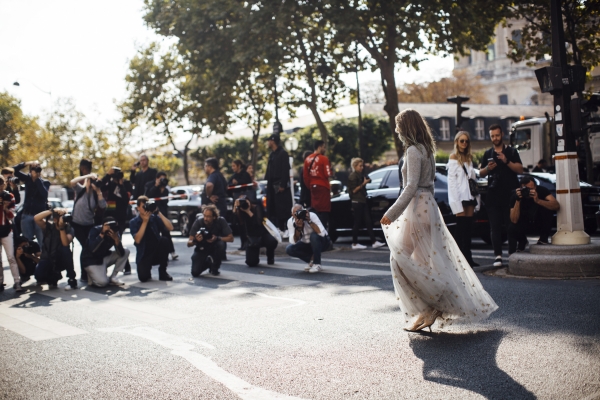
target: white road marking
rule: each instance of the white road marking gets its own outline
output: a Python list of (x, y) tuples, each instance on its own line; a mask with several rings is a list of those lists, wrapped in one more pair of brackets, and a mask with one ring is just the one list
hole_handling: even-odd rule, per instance
[(105, 332), (111, 332), (124, 333), (144, 338), (171, 350), (171, 354), (179, 356), (187, 360), (195, 367), (211, 378), (219, 382), (244, 400), (302, 400), (299, 398), (286, 395), (257, 387), (230, 373), (220, 367), (213, 361), (209, 358), (193, 351), (194, 346), (186, 342), (186, 339), (171, 335), (152, 328), (144, 327), (138, 327), (134, 328), (106, 328), (98, 330)]
[(390, 267), (390, 263), (388, 262), (376, 262), (370, 261), (354, 260), (334, 259), (322, 257), (322, 261), (326, 262), (327, 261), (343, 263), (350, 264), (364, 265), (368, 265)]
[[(390, 276), (392, 271), (388, 270), (385, 271), (343, 267), (329, 266), (331, 265), (323, 265), (323, 270), (320, 274), (337, 274), (353, 276)], [(276, 264), (267, 266), (261, 265), (258, 268), (280, 269), (291, 270), (302, 272), (306, 264), (276, 261)], [(225, 262), (228, 264), (245, 265), (244, 260), (238, 260), (234, 261)]]

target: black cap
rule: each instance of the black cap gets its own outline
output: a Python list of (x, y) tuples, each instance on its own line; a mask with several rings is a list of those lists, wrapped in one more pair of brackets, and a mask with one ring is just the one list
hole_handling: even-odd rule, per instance
[(274, 133), (270, 135), (264, 140), (272, 140), (277, 144), (279, 144), (281, 140), (279, 135)]

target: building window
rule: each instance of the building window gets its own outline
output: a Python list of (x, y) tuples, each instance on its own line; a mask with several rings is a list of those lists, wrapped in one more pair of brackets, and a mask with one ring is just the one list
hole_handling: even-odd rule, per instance
[(504, 105), (508, 105), (508, 95), (506, 94), (501, 94), (503, 95), (499, 95), (498, 100), (499, 98), (499, 104)]
[(512, 41), (515, 42), (516, 46), (516, 49), (513, 49), (513, 52), (516, 52), (516, 50), (521, 50), (525, 47), (523, 47), (522, 38), (522, 31), (520, 30), (516, 30), (512, 31)]
[(476, 138), (479, 140), (485, 140), (485, 133), (484, 120), (480, 118), (475, 120), (475, 128)]
[(495, 47), (494, 42), (487, 47), (487, 57), (488, 61), (493, 61), (495, 58)]
[(446, 141), (451, 139), (450, 138), (450, 124), (449, 120), (444, 118), (440, 120), (440, 133), (441, 139)]
[(472, 59), (472, 55), (473, 54), (469, 53), (468, 58), (468, 64), (471, 65), (473, 61)]

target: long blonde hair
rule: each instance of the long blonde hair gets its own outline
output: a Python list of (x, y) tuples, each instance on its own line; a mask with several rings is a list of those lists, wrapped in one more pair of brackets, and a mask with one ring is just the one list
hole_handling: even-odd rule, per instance
[(396, 123), (396, 130), (399, 138), (406, 148), (413, 146), (422, 145), (428, 154), (430, 156), (434, 155), (436, 150), (435, 143), (431, 129), (427, 123), (418, 112), (412, 109), (405, 109), (398, 114), (395, 119)]
[[(460, 131), (455, 135), (454, 142), (454, 152), (460, 165), (463, 165), (465, 162), (471, 165), (473, 160), (471, 152), (471, 139), (469, 133), (466, 131)], [(458, 143), (460, 136), (466, 136), (469, 141), (466, 148), (465, 153), (463, 153), (459, 150)]]

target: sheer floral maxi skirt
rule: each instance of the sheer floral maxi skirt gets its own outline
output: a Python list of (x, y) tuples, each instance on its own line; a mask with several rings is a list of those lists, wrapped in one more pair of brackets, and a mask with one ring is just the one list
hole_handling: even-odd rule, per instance
[(476, 275), (467, 262), (447, 228), (433, 195), (429, 191), (419, 190), (402, 215), (395, 221), (383, 228), (391, 254), (390, 261), (396, 296), (403, 314), (406, 326), (411, 326), (420, 314), (430, 312), (435, 309), (444, 313), (438, 321), (441, 327), (454, 321), (461, 322), (474, 322), (485, 319), (498, 307), (489, 294), (485, 291)]

